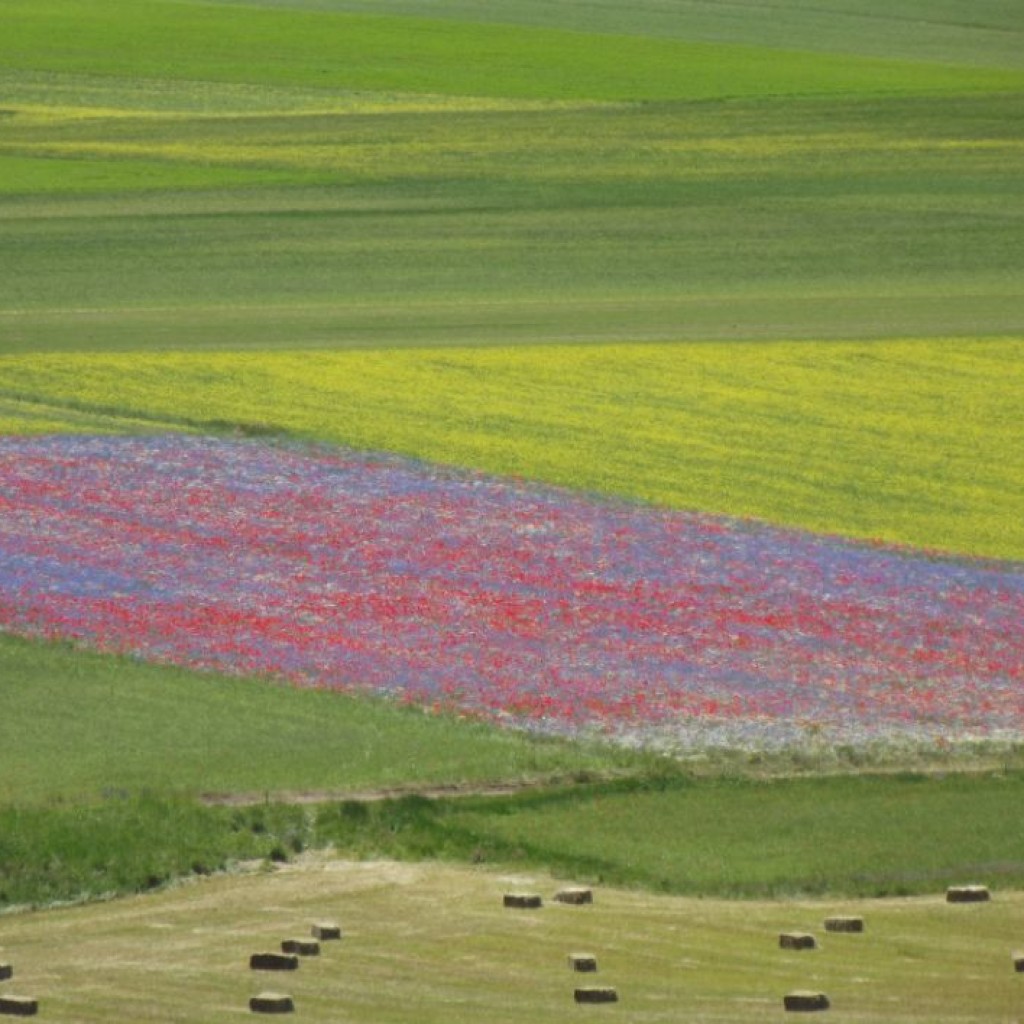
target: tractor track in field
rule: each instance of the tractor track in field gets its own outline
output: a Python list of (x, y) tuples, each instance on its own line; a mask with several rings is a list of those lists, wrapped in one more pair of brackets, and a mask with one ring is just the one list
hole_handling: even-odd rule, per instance
[(367, 803), (407, 797), (421, 797), (427, 799), (462, 798), (511, 795), (520, 792), (576, 784), (588, 784), (613, 781), (628, 776), (614, 773), (587, 773), (585, 777), (565, 776), (483, 783), (456, 783), (419, 786), (401, 786), (346, 790), (289, 790), (239, 793), (207, 792), (199, 794), (199, 801), (206, 806), (242, 807), (273, 803), (295, 805), (311, 805), (329, 803), (352, 802)]
[[(431, 800), (455, 798), (492, 797), (577, 785), (583, 786), (625, 781), (631, 778), (642, 781), (645, 775), (629, 771), (584, 772), (530, 779), (484, 782), (449, 783), (348, 789), (311, 789), (232, 792), (201, 792), (197, 799), (205, 806), (246, 807), (267, 804), (308, 805), (349, 802), (370, 803), (406, 797), (419, 797)], [(974, 761), (955, 761), (939, 764), (894, 763), (890, 765), (856, 766), (822, 766), (816, 769), (795, 769), (783, 766), (752, 768), (740, 775), (751, 780), (788, 780), (842, 775), (885, 776), (908, 773), (932, 778), (950, 775), (982, 775), (1002, 772), (1010, 768), (1010, 761), (993, 758)], [(688, 774), (691, 781), (736, 778), (736, 772), (710, 770)]]

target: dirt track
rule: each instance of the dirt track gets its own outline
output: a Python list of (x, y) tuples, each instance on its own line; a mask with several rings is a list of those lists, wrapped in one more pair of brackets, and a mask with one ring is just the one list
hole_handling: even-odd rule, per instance
[[(202, 793), (199, 798), (202, 803), (211, 806), (251, 806), (266, 803), (281, 803), (299, 805), (348, 801), (369, 802), (400, 798), (404, 796), (418, 796), (430, 799), (449, 797), (498, 796), (545, 787), (568, 784), (573, 781), (584, 781), (567, 777), (552, 777), (539, 779), (486, 783), (457, 783), (428, 786), (401, 786), (362, 790), (293, 790), (241, 793)], [(588, 775), (585, 781), (591, 782), (611, 779), (612, 775), (604, 776)]]

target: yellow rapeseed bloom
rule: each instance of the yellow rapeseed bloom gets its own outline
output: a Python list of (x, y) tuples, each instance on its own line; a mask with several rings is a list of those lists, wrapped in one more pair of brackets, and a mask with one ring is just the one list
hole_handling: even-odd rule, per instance
[[(1024, 339), (927, 341), (626, 344), (301, 352), (45, 355), (0, 358), (0, 423), (5, 431), (167, 429), (268, 431), (522, 476), (609, 495), (982, 555), (1024, 559), (1024, 425), (1018, 397), (1024, 392)], [(14, 400), (33, 402), (46, 415), (35, 418)]]

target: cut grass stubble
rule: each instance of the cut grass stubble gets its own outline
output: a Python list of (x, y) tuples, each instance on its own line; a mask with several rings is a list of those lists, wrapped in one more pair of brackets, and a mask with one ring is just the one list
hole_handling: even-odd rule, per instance
[[(683, 1006), (688, 1020), (709, 1023), (783, 1021), (782, 994), (808, 988), (828, 992), (835, 1014), (872, 1020), (987, 1021), (1012, 1018), (1019, 987), (1007, 953), (1018, 939), (1021, 897), (1004, 894), (983, 909), (946, 906), (941, 897), (883, 902), (815, 901), (723, 903), (600, 888), (591, 908), (548, 905), (536, 912), (507, 911), (499, 896), (512, 879), (492, 871), (384, 862), (344, 863), (316, 859), (260, 876), (202, 879), (177, 890), (136, 899), (3, 919), (5, 945), (18, 950), (20, 983), (40, 995), (48, 1019), (88, 1024), (117, 1019), (194, 1022), (244, 1013), (249, 997), (260, 988), (244, 965), (249, 949), (271, 945), (326, 913), (343, 913), (345, 939), (289, 977), (287, 988), (303, 1021), (337, 1021), (339, 1009), (376, 1024), (437, 1024), (473, 1019), (554, 1024), (572, 1014), (574, 979), (565, 962), (567, 950), (584, 947), (601, 953), (599, 983), (617, 988), (622, 1013), (641, 1024), (676, 1019)], [(830, 936), (819, 950), (797, 953), (777, 949), (777, 935), (787, 928), (815, 929), (837, 907), (866, 916), (871, 930), (864, 935)], [(548, 894), (560, 884), (546, 873), (518, 872), (514, 881)]]

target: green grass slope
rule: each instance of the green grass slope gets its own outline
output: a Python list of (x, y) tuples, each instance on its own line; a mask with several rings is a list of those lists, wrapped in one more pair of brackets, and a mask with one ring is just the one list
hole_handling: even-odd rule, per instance
[(738, 897), (790, 897), (803, 893), (884, 896), (928, 893), (972, 877), (994, 887), (1020, 887), (1024, 879), (1024, 860), (1020, 856), (1024, 825), (1008, 822), (1005, 809), (1021, 800), (1024, 775), (892, 775), (807, 778), (632, 781), (561, 792), (521, 795), (490, 803), (464, 801), (424, 810), (422, 828), (462, 839), (463, 848), (497, 852), (496, 860), (520, 850), (523, 859), (575, 877), (637, 885), (656, 891)]
[[(94, 656), (71, 659), (66, 650), (1, 641), (5, 672), (35, 655), (6, 693), (3, 802), (0, 806), (0, 909), (143, 891), (255, 857), (287, 862), (304, 850), (330, 848), (352, 857), (501, 864), (514, 871), (551, 869), (567, 876), (664, 892), (754, 898), (814, 893), (850, 897), (930, 893), (969, 878), (1004, 890), (1024, 884), (1021, 823), (1005, 809), (1018, 803), (1023, 782), (1019, 749), (977, 750), (973, 763), (936, 749), (931, 755), (932, 767), (986, 769), (950, 775), (888, 774), (885, 767), (929, 763), (928, 752), (811, 750), (769, 760), (721, 755), (693, 763), (690, 769), (625, 752), (539, 741), (340, 696), (195, 675)], [(540, 778), (572, 775), (576, 782), (505, 795), (472, 795), (472, 786)], [(359, 790), (392, 786), (421, 792), (437, 784), (460, 787), (464, 796), (359, 797)], [(303, 785), (349, 793), (339, 802), (308, 803)], [(234, 799), (197, 803), (197, 789), (225, 789)], [(585, 781), (612, 771), (617, 781)]]
[[(1023, 298), (1015, 258), (1021, 249), (1021, 67), (977, 67), (975, 44), (944, 64), (752, 46), (732, 39), (698, 43), (653, 29), (639, 36), (581, 30), (577, 22), (510, 26), (482, 21), (456, 4), (431, 4), (431, 18), (345, 12), (337, 5), (250, 6), (120, 0), (107, 4), (48, 0), (8, 6), (0, 49), (0, 205), (5, 223), (0, 258), (9, 270), (0, 299), (3, 350), (439, 343), (569, 339), (840, 337), (1018, 333)], [(985, 29), (1014, 34), (1013, 13), (988, 12)], [(817, 14), (806, 23), (844, 24), (847, 9)], [(803, 6), (783, 5), (785, 16), (810, 18)], [(886, 33), (866, 30), (848, 45)]]
[(643, 764), (624, 751), (544, 740), (366, 698), (297, 689), (261, 680), (227, 678), (0, 636), (0, 682), (4, 711), (0, 724), (0, 805), (74, 805), (145, 792), (162, 795), (301, 793), (308, 790), (353, 792), (403, 786), (456, 785), (532, 780)]
[(690, 42), (680, 39), (443, 19), (415, 18), (264, 6), (231, 7), (201, 2), (114, 0), (101, 4), (70, 0), (10, 0), (0, 58), (7, 67), (22, 70), (237, 82), (487, 96), (575, 99), (640, 100), (827, 93), (942, 92), (1019, 88), (1022, 71), (964, 65), (939, 65), (841, 54), (820, 54), (798, 48), (784, 51), (735, 43)]
[[(482, 861), (670, 892), (750, 898), (812, 892), (857, 895), (924, 894), (967, 877), (1005, 888), (1024, 882), (1021, 823), (1005, 807), (1017, 804), (1021, 785), (1020, 750), (977, 748), (970, 759), (954, 752), (890, 749), (847, 751), (822, 747), (768, 758), (715, 753), (684, 768), (652, 756), (590, 744), (544, 740), (361, 698), (196, 673), (0, 636), (0, 677), (5, 709), (0, 731), (0, 908), (146, 890), (248, 858), (290, 859), (305, 849), (331, 847), (359, 857), (439, 858), (464, 863)], [(360, 794), (547, 782), (547, 787), (512, 795), (398, 798), (360, 803)], [(886, 772), (907, 765), (979, 771), (931, 777)], [(218, 797), (211, 807), (195, 802), (202, 792)], [(865, 770), (882, 772), (859, 778), (844, 773)]]
[[(802, 101), (512, 109), (433, 101), (416, 110), (348, 99), (336, 111), (238, 113), (239, 93), (212, 90), (223, 116), (185, 110), (196, 99), (176, 84), (164, 98), (178, 107), (174, 112), (62, 107), (42, 112), (27, 100), (6, 121), (0, 144), (0, 203), (5, 219), (0, 255), (7, 270), (0, 306), (4, 351), (386, 345), (574, 340), (833, 338), (1018, 334), (1024, 329), (1024, 297), (1016, 259), (1023, 246), (1020, 96)], [(88, 103), (118, 102), (103, 91)]]
[(218, 0), (222, 4), (438, 17), (486, 23), (511, 23), (581, 31), (745, 44), (782, 49), (864, 54), (890, 58), (1009, 67), (1024, 66), (1024, 16), (1015, 0), (984, 0), (966, 6), (961, 0), (845, 0), (811, 4), (790, 2), (746, 4), (725, 3), (714, 0), (636, 0), (629, 4), (581, 4), (573, 0), (507, 0), (499, 5), (487, 0)]

